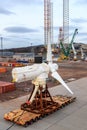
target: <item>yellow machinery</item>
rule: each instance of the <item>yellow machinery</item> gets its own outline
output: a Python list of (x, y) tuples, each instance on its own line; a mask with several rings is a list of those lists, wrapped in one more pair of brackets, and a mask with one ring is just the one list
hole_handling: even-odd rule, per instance
[(60, 62), (64, 60), (68, 60), (70, 58), (66, 56), (62, 53), (61, 53), (58, 59), (58, 62)]

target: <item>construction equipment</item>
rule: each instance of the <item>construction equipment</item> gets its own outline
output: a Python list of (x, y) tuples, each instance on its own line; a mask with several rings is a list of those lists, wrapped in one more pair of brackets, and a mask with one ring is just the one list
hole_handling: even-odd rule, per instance
[[(62, 57), (62, 61), (64, 57), (64, 59), (69, 59), (69, 57), (71, 49), (74, 49), (75, 50), (73, 46), (73, 44), (75, 37), (78, 32), (78, 29), (75, 29), (75, 30), (70, 43), (68, 47), (66, 49), (63, 44), (63, 39), (64, 38), (60, 39), (60, 44), (62, 52), (64, 56), (61, 57), (61, 54), (58, 60), (59, 61), (60, 61)], [(75, 51), (74, 50), (74, 52), (75, 52)], [(75, 55), (76, 57), (76, 54)]]
[(77, 61), (77, 53), (73, 44), (72, 42), (72, 48), (74, 56), (73, 55), (73, 60), (76, 61)]
[(62, 52), (58, 58), (58, 62), (62, 62), (64, 60), (68, 60), (70, 58), (66, 56), (65, 56)]
[(85, 60), (85, 55), (81, 46), (81, 60)]
[(75, 37), (78, 32), (78, 29), (75, 29), (74, 33), (72, 37), (71, 41), (67, 50), (67, 56), (69, 56), (71, 48), (72, 48), (72, 45), (74, 41)]

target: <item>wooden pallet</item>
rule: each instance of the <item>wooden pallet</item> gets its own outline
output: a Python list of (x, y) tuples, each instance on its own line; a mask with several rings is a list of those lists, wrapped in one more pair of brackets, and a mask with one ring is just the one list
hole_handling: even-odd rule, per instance
[[(73, 102), (74, 102), (76, 98), (74, 97), (70, 97), (59, 95), (52, 97), (54, 101), (55, 102), (59, 104), (59, 105), (56, 106), (56, 105), (51, 106), (51, 109), (49, 106), (47, 110), (46, 108), (46, 112), (41, 114), (37, 113), (39, 114), (31, 112), (19, 109), (11, 111), (10, 112), (5, 114), (4, 117), (5, 120), (11, 121), (15, 123), (26, 127), (27, 126), (46, 116), (56, 111), (61, 109), (67, 105), (68, 105)], [(49, 100), (48, 98), (47, 100)]]

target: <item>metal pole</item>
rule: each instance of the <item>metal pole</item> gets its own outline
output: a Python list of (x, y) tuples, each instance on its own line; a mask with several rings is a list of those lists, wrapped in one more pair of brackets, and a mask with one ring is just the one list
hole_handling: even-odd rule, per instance
[(1, 37), (1, 53), (2, 51), (1, 56), (3, 56), (3, 37)]

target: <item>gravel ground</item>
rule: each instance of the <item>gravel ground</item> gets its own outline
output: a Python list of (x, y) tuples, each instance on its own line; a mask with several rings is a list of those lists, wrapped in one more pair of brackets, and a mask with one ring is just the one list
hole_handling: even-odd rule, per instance
[[(83, 77), (87, 77), (87, 62), (83, 61), (64, 61), (60, 63), (58, 63), (59, 67), (58, 72), (62, 77), (65, 81), (70, 82), (70, 81), (78, 79)], [(32, 90), (33, 86), (32, 88), (33, 85), (32, 85), (31, 81), (26, 81), (28, 82), (19, 83), (15, 83), (16, 88), (17, 89), (11, 92), (0, 94), (0, 102), (2, 102), (12, 99), (22, 96), (29, 94)], [(0, 73), (0, 81), (12, 82), (12, 77), (11, 73), (12, 69), (11, 67), (7, 67), (7, 72), (5, 73)], [(47, 80), (48, 87), (53, 87), (59, 84), (59, 82), (58, 82), (51, 77), (50, 76), (48, 82)]]

